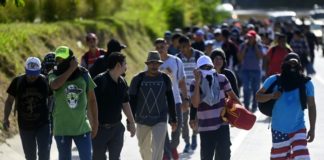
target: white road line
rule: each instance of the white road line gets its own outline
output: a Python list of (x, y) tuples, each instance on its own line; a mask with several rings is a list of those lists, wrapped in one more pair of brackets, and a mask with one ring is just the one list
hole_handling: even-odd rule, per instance
[(316, 74), (314, 77), (316, 80), (323, 84), (324, 84), (324, 79), (320, 76)]
[[(252, 129), (248, 130), (249, 131), (243, 130), (241, 129), (233, 140), (230, 141), (232, 141), (231, 152), (233, 153), (237, 152), (236, 151), (239, 147), (248, 134), (253, 130), (253, 126)], [(257, 118), (255, 123), (254, 126), (258, 125), (256, 124), (258, 119), (260, 118), (261, 114), (262, 113), (258, 111), (253, 114), (255, 114)]]

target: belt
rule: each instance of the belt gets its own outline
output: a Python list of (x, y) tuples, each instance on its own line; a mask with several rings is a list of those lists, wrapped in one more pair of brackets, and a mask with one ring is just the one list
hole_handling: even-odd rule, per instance
[(118, 122), (116, 123), (105, 123), (98, 125), (101, 127), (107, 128), (111, 128), (116, 126), (122, 122)]

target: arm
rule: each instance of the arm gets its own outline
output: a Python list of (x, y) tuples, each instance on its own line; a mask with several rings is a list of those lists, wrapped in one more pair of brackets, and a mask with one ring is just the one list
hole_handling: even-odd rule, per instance
[(261, 49), (259, 47), (258, 43), (256, 43), (254, 48), (255, 48), (256, 55), (258, 59), (262, 59), (263, 57), (263, 53)]
[(307, 97), (308, 112), (309, 116), (308, 114), (310, 125), (310, 129), (309, 129), (307, 137), (308, 141), (308, 142), (312, 142), (314, 140), (315, 136), (315, 132), (316, 116), (317, 116), (316, 109), (315, 99), (313, 95), (312, 97)]
[(89, 90), (88, 93), (88, 116), (92, 129), (92, 137), (93, 139), (96, 135), (98, 130), (99, 121), (98, 123), (98, 110), (97, 103), (94, 90)]
[(9, 118), (10, 112), (11, 114), (12, 106), (14, 101), (14, 97), (13, 96), (9, 94), (5, 102), (4, 112), (3, 127), (5, 128), (3, 129), (7, 131), (10, 126)]
[(182, 107), (181, 107), (183, 112), (187, 111), (189, 108), (189, 99), (188, 101), (189, 95), (188, 97), (187, 92), (188, 94), (186, 86), (185, 78), (184, 78), (180, 80), (179, 83), (179, 87), (181, 91), (183, 98)]
[(266, 89), (262, 87), (262, 88), (257, 91), (256, 96), (256, 101), (259, 102), (266, 102), (272, 99), (278, 99), (281, 95), (281, 93), (277, 91), (277, 92), (266, 94), (265, 95)]
[(191, 99), (193, 106), (193, 107), (198, 108), (198, 107), (200, 103), (200, 88), (201, 76), (201, 72), (199, 70), (195, 69), (194, 72), (195, 77), (194, 88), (193, 95), (192, 93)]
[(240, 49), (238, 53), (238, 56), (237, 56), (240, 63), (243, 61), (245, 54), (247, 50), (247, 44), (248, 43), (244, 42), (242, 47), (240, 47)]
[(234, 90), (229, 90), (231, 91), (227, 91), (226, 93), (230, 99), (231, 99), (242, 105), (239, 99), (233, 91)]
[(77, 70), (78, 64), (77, 59), (75, 58), (70, 61), (70, 66), (64, 73), (59, 76), (54, 80), (50, 83), (50, 86), (52, 90), (54, 90), (58, 89), (63, 86), (63, 85), (70, 76), (75, 70), (76, 68)]
[(131, 108), (129, 103), (127, 102), (128, 103), (123, 103), (123, 111), (127, 118), (127, 130), (131, 133), (131, 137), (133, 137), (135, 134), (136, 133), (135, 122), (132, 112)]

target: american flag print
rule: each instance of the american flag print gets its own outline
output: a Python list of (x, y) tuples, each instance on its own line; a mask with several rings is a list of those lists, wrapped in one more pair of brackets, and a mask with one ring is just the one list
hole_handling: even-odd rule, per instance
[(273, 130), (272, 131), (272, 143), (273, 141), (271, 152), (271, 160), (310, 160), (309, 151), (308, 153), (307, 144), (307, 140), (306, 129), (301, 129), (297, 131), (292, 133), (284, 133), (279, 131)]

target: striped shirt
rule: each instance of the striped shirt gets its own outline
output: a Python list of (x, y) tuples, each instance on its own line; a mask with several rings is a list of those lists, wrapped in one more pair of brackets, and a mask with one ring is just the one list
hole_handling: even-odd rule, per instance
[[(208, 131), (213, 131), (218, 129), (222, 125), (226, 125), (228, 124), (224, 122), (221, 117), (221, 111), (224, 109), (225, 105), (225, 93), (231, 90), (231, 86), (229, 82), (226, 77), (222, 74), (217, 74), (216, 76), (218, 77), (220, 93), (219, 94), (219, 102), (211, 106), (206, 103), (203, 102), (199, 104), (198, 109), (197, 115), (198, 121), (198, 130), (199, 132)], [(191, 95), (193, 94), (194, 88), (194, 80), (191, 84), (190, 89)]]
[[(193, 55), (189, 58), (185, 57), (181, 52), (178, 56), (181, 60), (183, 63), (184, 71), (186, 79), (186, 85), (188, 93), (189, 95), (189, 91), (191, 83), (194, 79), (194, 75), (193, 72), (196, 67), (196, 62), (199, 57), (203, 55), (204, 55), (203, 52), (193, 49), (192, 50)], [(199, 56), (195, 55), (198, 54), (199, 54)]]

